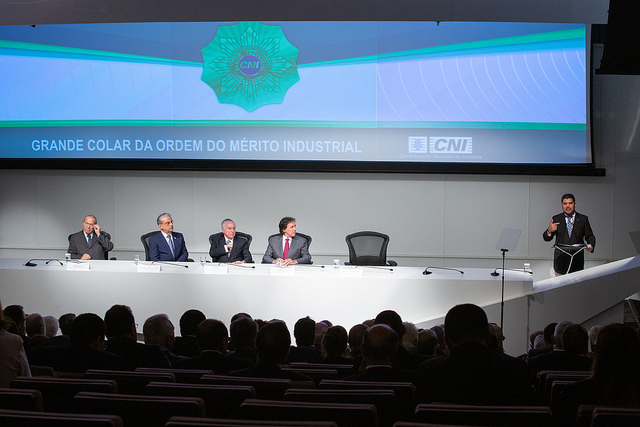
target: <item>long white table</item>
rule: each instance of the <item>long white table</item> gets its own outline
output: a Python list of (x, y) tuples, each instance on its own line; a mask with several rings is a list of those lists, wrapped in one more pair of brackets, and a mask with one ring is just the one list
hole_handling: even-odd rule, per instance
[[(404, 320), (419, 323), (441, 318), (453, 305), (469, 302), (483, 306), (501, 300), (502, 277), (490, 275), (495, 270), (484, 268), (464, 268), (464, 274), (455, 271), (434, 269), (431, 275), (423, 275), (424, 268), (408, 267), (394, 267), (392, 271), (374, 267), (359, 267), (355, 268), (313, 265), (282, 269), (262, 264), (227, 267), (227, 272), (214, 272), (213, 264), (188, 263), (160, 264), (161, 271), (143, 272), (138, 269), (158, 268), (145, 261), (139, 266), (132, 261), (88, 261), (88, 265), (61, 265), (57, 262), (34, 261), (37, 267), (24, 266), (26, 259), (0, 259), (0, 296), (3, 305), (22, 304), (28, 314), (34, 312), (58, 317), (67, 312), (94, 312), (102, 317), (108, 308), (115, 304), (124, 304), (131, 307), (141, 333), (143, 321), (152, 314), (167, 313), (174, 324), (179, 335), (178, 320), (187, 309), (195, 308), (204, 312), (207, 317), (222, 320), (228, 327), (231, 317), (238, 312), (247, 312), (255, 318), (284, 320), (292, 331), (296, 320), (307, 315), (318, 321), (327, 319), (348, 329), (353, 325), (372, 318), (385, 309), (395, 309)], [(523, 272), (507, 271), (505, 277), (505, 299), (529, 293), (533, 288), (532, 276)]]

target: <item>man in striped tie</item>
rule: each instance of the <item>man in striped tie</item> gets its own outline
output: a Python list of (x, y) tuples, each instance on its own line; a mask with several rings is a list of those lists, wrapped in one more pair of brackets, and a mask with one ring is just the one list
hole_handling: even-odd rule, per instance
[[(588, 217), (575, 211), (576, 204), (574, 194), (567, 193), (562, 196), (562, 207), (563, 213), (553, 216), (550, 224), (543, 234), (544, 241), (550, 241), (555, 237), (556, 248), (554, 252), (554, 269), (557, 275), (561, 275), (572, 272), (584, 269), (584, 250), (593, 252), (596, 240), (590, 225)], [(582, 246), (586, 244), (586, 248)]]

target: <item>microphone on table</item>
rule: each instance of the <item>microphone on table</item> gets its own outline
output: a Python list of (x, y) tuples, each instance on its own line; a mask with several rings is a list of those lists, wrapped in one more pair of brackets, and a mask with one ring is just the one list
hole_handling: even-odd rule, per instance
[(359, 266), (357, 265), (356, 267), (370, 268), (373, 269), (380, 269), (389, 271), (393, 271), (393, 268), (381, 266), (371, 266), (363, 265)]
[(160, 264), (164, 264), (172, 266), (188, 268), (190, 267), (187, 265), (177, 264), (176, 262), (160, 261), (152, 261), (151, 264), (155, 264), (156, 263)]
[(431, 269), (436, 269), (449, 270), (458, 272), (462, 274), (464, 274), (464, 271), (457, 269), (454, 268), (440, 267), (429, 266), (424, 270), (422, 274), (425, 275), (433, 274), (431, 273), (433, 272), (428, 270)]
[(37, 259), (30, 259), (23, 265), (31, 267), (37, 266), (37, 264), (32, 262), (33, 261), (46, 261), (47, 266), (51, 261), (57, 261), (61, 266), (64, 265), (59, 259), (50, 259), (42, 258), (44, 259), (39, 259), (35, 258)]
[(227, 265), (242, 268), (250, 268), (255, 269), (255, 265), (238, 264), (230, 263), (218, 263), (218, 265)]
[(499, 268), (495, 268), (494, 270), (490, 275), (495, 277), (498, 276), (499, 276), (498, 270), (509, 271), (514, 271), (521, 272), (529, 274), (533, 274), (533, 271), (527, 271), (523, 269), (515, 269), (505, 268), (497, 267)]

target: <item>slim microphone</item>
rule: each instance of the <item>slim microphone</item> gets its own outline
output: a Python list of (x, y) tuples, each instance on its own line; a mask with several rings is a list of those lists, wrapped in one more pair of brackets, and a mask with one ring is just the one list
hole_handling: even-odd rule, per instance
[(304, 264), (295, 264), (295, 266), (301, 266), (305, 268), (325, 268), (325, 266), (324, 265), (320, 265)]
[(156, 263), (160, 264), (164, 264), (172, 266), (188, 268), (190, 267), (187, 265), (178, 264), (175, 262), (158, 261), (154, 261), (150, 264), (154, 264)]
[(494, 270), (490, 275), (495, 277), (498, 276), (499, 276), (498, 270), (509, 271), (514, 271), (521, 272), (529, 274), (533, 274), (533, 271), (527, 271), (523, 269), (519, 269), (505, 268), (497, 267), (499, 268), (495, 268)]
[(57, 261), (61, 266), (64, 265), (59, 259), (49, 259), (43, 258), (45, 259), (30, 259), (23, 265), (31, 267), (37, 266), (37, 264), (32, 262), (33, 261), (46, 261), (47, 266), (51, 261)]
[(227, 265), (242, 268), (250, 268), (255, 269), (255, 266), (253, 265), (240, 264), (228, 263), (218, 263), (218, 265)]
[(393, 271), (393, 268), (386, 267), (380, 266), (376, 266), (360, 265), (356, 265), (356, 267), (368, 268), (375, 269), (380, 269), (389, 271)]
[(456, 271), (462, 274), (464, 274), (464, 271), (457, 269), (454, 268), (440, 267), (429, 266), (424, 270), (422, 274), (424, 275), (428, 275), (433, 273), (432, 272), (427, 270), (431, 269), (438, 269), (447, 270)]

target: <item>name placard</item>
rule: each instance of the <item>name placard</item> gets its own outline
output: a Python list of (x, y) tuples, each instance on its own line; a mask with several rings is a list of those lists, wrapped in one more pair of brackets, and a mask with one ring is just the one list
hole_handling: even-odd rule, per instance
[(71, 261), (66, 263), (67, 270), (72, 271), (86, 271), (90, 270), (90, 263), (86, 262), (83, 262)]
[(160, 272), (161, 270), (161, 265), (157, 264), (147, 264), (140, 263), (137, 267), (137, 271), (140, 272)]
[(295, 266), (279, 266), (275, 265), (270, 268), (270, 274), (273, 275), (285, 275), (287, 276), (294, 275), (295, 271)]
[(204, 267), (204, 273), (209, 274), (227, 274), (228, 272), (228, 266), (226, 265), (214, 265), (206, 264)]
[(340, 266), (339, 270), (339, 274), (340, 276), (349, 277), (359, 277), (363, 276), (364, 272), (364, 268), (359, 268), (356, 266)]

